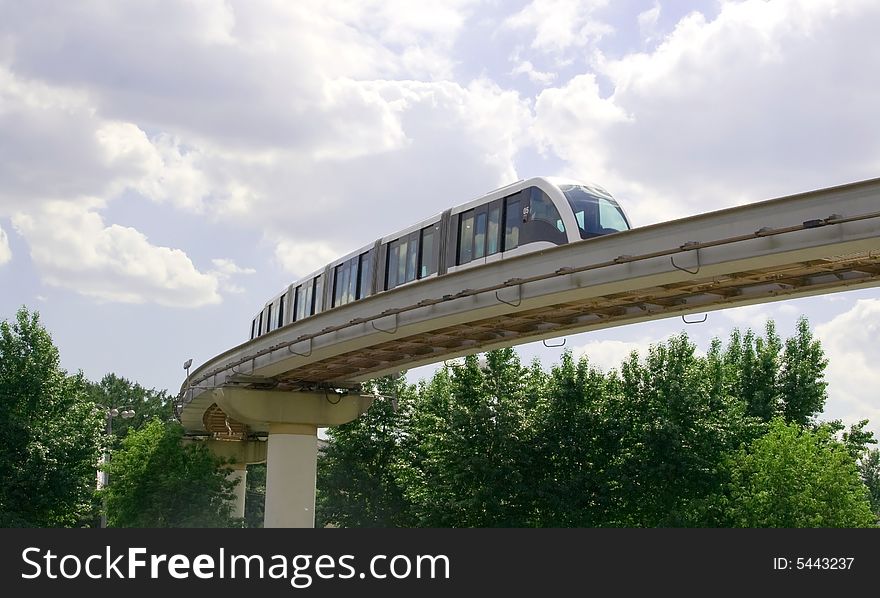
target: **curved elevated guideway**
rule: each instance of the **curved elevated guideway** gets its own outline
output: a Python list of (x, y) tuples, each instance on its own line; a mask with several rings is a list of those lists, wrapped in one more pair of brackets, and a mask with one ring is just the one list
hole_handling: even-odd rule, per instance
[[(314, 463), (313, 441), (304, 449), (293, 446), (321, 426), (347, 422), (369, 407), (371, 398), (360, 395), (357, 385), (370, 378), (467, 354), (585, 331), (727, 307), (880, 285), (880, 178), (727, 209), (548, 248), (406, 284), (281, 327), (231, 349), (202, 364), (185, 379), (177, 404), (181, 421), (190, 433), (224, 439), (245, 439), (269, 434), (266, 525), (308, 525), (313, 503)], [(272, 477), (288, 480), (273, 485), (278, 492), (290, 492), (311, 480), (311, 494), (303, 498), (299, 519), (284, 515), (288, 499), (274, 498)], [(273, 441), (279, 467), (295, 452), (306, 455), (296, 467), (308, 469), (296, 483), (273, 467)]]

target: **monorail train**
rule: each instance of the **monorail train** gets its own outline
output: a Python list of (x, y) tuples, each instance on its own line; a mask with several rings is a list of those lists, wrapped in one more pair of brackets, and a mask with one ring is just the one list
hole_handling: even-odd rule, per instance
[(450, 209), (350, 253), (291, 285), (268, 302), (251, 321), (250, 339), (330, 309), (405, 285), (529, 252), (629, 229), (630, 225), (625, 213), (611, 195), (602, 187), (554, 178), (538, 177), (519, 181), (491, 192), (477, 199)]

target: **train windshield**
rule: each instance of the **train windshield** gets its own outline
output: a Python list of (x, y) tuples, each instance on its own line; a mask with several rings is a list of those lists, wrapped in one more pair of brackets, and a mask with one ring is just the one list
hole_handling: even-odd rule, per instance
[(605, 192), (597, 188), (577, 185), (561, 185), (560, 189), (564, 194), (574, 213), (582, 239), (592, 238), (599, 235), (628, 230), (630, 226), (624, 212), (613, 198)]

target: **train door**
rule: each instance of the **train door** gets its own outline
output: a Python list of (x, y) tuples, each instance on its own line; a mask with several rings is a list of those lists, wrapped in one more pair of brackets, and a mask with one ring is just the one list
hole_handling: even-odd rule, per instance
[(523, 245), (541, 242), (556, 245), (561, 245), (568, 242), (566, 230), (558, 209), (544, 191), (537, 187), (530, 187), (521, 192), (522, 210), (521, 225), (519, 235), (518, 244)]
[(503, 224), (503, 200), (495, 200), (487, 205), (486, 248), (485, 252), (486, 256), (485, 260), (487, 264), (502, 258), (502, 247), (504, 227)]

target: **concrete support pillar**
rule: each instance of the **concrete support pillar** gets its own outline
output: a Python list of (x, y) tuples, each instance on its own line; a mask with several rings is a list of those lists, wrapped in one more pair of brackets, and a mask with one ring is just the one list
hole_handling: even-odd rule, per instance
[(233, 511), (233, 517), (244, 517), (246, 494), (247, 465), (265, 462), (267, 453), (267, 441), (228, 441), (208, 440), (204, 441), (215, 456), (220, 457), (226, 460), (231, 470), (227, 477), (231, 480), (241, 480), (234, 488)]
[(245, 514), (246, 486), (246, 481), (247, 473), (246, 464), (234, 464), (232, 469), (226, 477), (231, 481), (238, 481), (234, 489), (233, 508), (233, 517), (243, 518)]
[(247, 424), (253, 432), (268, 432), (266, 496), (264, 527), (314, 527), (315, 491), (317, 460), (317, 428), (342, 424), (354, 419), (367, 410), (372, 402), (372, 397), (353, 395), (341, 395), (331, 392), (292, 392), (225, 387), (213, 390), (214, 401), (225, 413), (237, 421)]
[(315, 498), (317, 443), (317, 427), (311, 425), (295, 424), (273, 424), (269, 425), (265, 511), (264, 528), (310, 528), (315, 526)]

